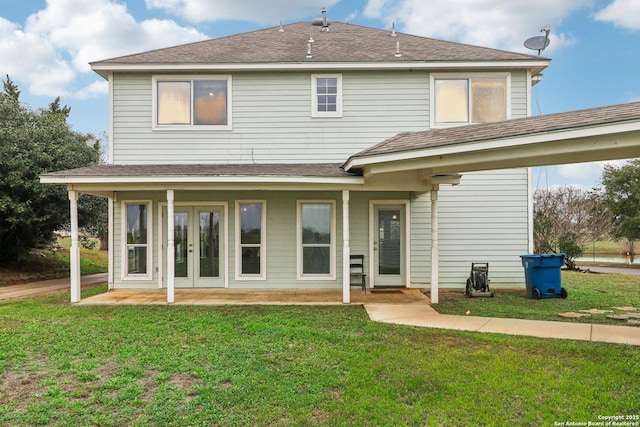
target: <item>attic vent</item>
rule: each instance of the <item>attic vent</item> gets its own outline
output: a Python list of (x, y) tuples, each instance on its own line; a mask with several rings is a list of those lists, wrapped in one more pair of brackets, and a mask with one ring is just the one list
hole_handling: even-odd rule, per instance
[(322, 18), (316, 18), (312, 21), (312, 25), (316, 26), (320, 26), (322, 27), (321, 31), (324, 32), (329, 32), (329, 28), (330, 22), (327, 17), (327, 12), (326, 8), (323, 7), (321, 10), (322, 14)]

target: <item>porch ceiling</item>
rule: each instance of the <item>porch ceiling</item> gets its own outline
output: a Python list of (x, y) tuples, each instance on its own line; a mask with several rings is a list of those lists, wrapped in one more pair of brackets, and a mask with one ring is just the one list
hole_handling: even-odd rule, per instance
[(430, 175), (513, 168), (633, 158), (640, 157), (640, 102), (622, 105), (519, 119), (502, 122), (400, 134), (352, 157), (342, 166), (348, 171), (360, 170), (369, 179), (377, 175), (417, 170)]

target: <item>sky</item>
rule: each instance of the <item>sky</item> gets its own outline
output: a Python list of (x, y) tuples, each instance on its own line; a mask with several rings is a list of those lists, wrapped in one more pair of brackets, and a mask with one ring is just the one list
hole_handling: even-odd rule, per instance
[[(72, 107), (69, 122), (76, 131), (105, 136), (108, 129), (108, 83), (90, 69), (89, 62), (170, 46), (275, 26), (280, 23), (305, 22), (321, 16), (320, 8), (327, 7), (329, 20), (390, 29), (394, 21), (397, 31), (423, 36), (525, 53), (538, 54), (525, 48), (522, 43), (530, 37), (542, 35), (541, 27), (551, 26), (550, 45), (541, 55), (553, 59), (541, 82), (533, 88), (532, 114), (537, 115), (631, 102), (640, 100), (640, 0), (320, 0), (136, 0), (0, 0), (0, 75), (4, 81), (8, 74), (21, 91), (21, 100), (32, 108), (45, 108), (59, 95), (62, 104)], [(562, 165), (533, 169), (533, 186), (545, 188), (560, 185), (577, 185), (589, 189), (599, 184), (603, 164), (597, 163)]]

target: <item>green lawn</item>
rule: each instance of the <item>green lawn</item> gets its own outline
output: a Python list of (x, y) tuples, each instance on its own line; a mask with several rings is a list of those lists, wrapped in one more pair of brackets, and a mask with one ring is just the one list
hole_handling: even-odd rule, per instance
[[(596, 422), (599, 415), (640, 415), (640, 349), (627, 346), (436, 330), (370, 322), (363, 307), (232, 306), (228, 307), (140, 306), (81, 307), (68, 305), (68, 293), (29, 300), (0, 304), (0, 425), (118, 426), (213, 426), (217, 425), (344, 426), (448, 425), (453, 426), (553, 425), (557, 422)], [(106, 289), (86, 289), (83, 297)]]
[[(476, 316), (518, 318), (525, 319), (563, 321), (624, 325), (622, 321), (609, 319), (605, 316), (613, 314), (622, 314), (627, 312), (614, 309), (613, 307), (633, 306), (640, 309), (640, 277), (620, 274), (594, 274), (562, 271), (561, 286), (568, 290), (568, 299), (555, 298), (538, 300), (526, 298), (524, 288), (516, 292), (509, 290), (494, 289), (494, 298), (465, 298), (462, 289), (451, 292), (441, 292), (439, 304), (432, 306), (439, 312), (445, 314), (464, 314), (468, 310)], [(611, 310), (611, 313), (595, 314), (575, 319), (563, 319), (557, 314), (567, 312), (594, 309)]]

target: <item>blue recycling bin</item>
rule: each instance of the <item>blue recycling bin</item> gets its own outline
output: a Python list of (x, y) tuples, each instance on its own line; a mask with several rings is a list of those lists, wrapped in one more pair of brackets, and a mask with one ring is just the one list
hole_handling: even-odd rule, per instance
[(563, 266), (565, 254), (529, 254), (525, 255), (521, 255), (522, 264), (524, 268), (527, 297), (538, 299), (545, 298), (567, 298), (567, 292), (565, 288), (561, 287), (561, 267)]

